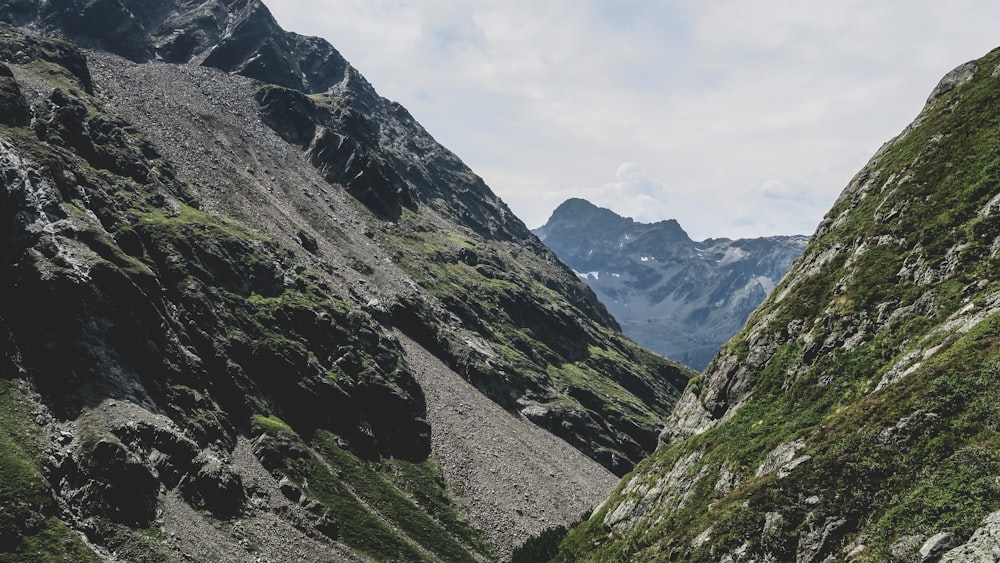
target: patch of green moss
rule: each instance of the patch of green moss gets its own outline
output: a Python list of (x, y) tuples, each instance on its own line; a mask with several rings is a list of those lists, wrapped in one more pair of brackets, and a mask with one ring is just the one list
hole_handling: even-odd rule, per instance
[(52, 491), (40, 470), (44, 450), (41, 440), (42, 428), (32, 421), (33, 401), (10, 380), (0, 379), (0, 561), (46, 561), (99, 561), (98, 557), (85, 546), (78, 536), (53, 515), (56, 509)]
[(291, 427), (279, 418), (273, 415), (266, 416), (264, 415), (256, 414), (252, 416), (252, 421), (261, 428), (264, 432), (273, 433), (294, 433)]
[(476, 561), (495, 558), (483, 537), (462, 519), (448, 498), (436, 467), (429, 461), (419, 463), (390, 459), (371, 462), (363, 460), (338, 445), (336, 436), (324, 431), (317, 432), (309, 446), (280, 419), (258, 415), (253, 417), (254, 423), (264, 432), (282, 441), (293, 443), (298, 455), (283, 455), (281, 472), (300, 486), (308, 497), (321, 503), (338, 522), (340, 540), (356, 551), (379, 561)]

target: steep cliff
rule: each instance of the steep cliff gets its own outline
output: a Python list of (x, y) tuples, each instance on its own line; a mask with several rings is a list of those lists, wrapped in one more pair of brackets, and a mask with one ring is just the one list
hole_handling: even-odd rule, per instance
[[(3, 226), (0, 382), (0, 560), (175, 560), (304, 559), (480, 560), (496, 558), (533, 532), (577, 518), (612, 481), (607, 471), (543, 430), (548, 429), (619, 475), (656, 445), (656, 433), (690, 372), (630, 343), (598, 301), (453, 154), (441, 147), (399, 106), (383, 99), (324, 41), (283, 32), (260, 2), (25, 1), (0, 2), (0, 16), (31, 31), (0, 25), (0, 222)], [(509, 467), (519, 494), (499, 488), (492, 472)], [(98, 50), (88, 51), (38, 33), (52, 33)], [(469, 382), (494, 401), (473, 400)]]
[(693, 242), (674, 219), (645, 225), (580, 199), (569, 199), (556, 209), (546, 224), (533, 231), (592, 288), (629, 337), (649, 349), (681, 362), (696, 370), (703, 370), (721, 346), (741, 329), (749, 315), (767, 296), (806, 246), (806, 236), (781, 236), (734, 240), (722, 238)]
[(997, 513), (1000, 508), (1000, 387), (997, 383), (1000, 372), (1000, 215), (1000, 51), (982, 59), (959, 67), (942, 80), (913, 124), (881, 149), (843, 192), (783, 281), (752, 315), (744, 330), (727, 343), (702, 375), (691, 382), (666, 425), (658, 448), (562, 546), (565, 560), (788, 561), (994, 561)]

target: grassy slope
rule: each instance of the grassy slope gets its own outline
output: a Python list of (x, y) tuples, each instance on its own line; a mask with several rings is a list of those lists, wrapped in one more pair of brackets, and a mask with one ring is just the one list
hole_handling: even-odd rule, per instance
[[(843, 196), (828, 216), (835, 220), (830, 231), (814, 239), (805, 253), (814, 255), (840, 244), (862, 249), (849, 259), (843, 254), (791, 286), (787, 278), (750, 320), (779, 328), (797, 320), (828, 320), (812, 332), (819, 341), (842, 320), (876, 315), (880, 304), (890, 312), (929, 296), (935, 304), (927, 314), (898, 317), (854, 349), (833, 348), (806, 366), (802, 359), (807, 342), (795, 338), (777, 348), (763, 369), (752, 375), (755, 391), (750, 400), (729, 420), (700, 435), (661, 449), (635, 469), (636, 482), (651, 486), (679, 460), (697, 451), (705, 454), (686, 471), (696, 485), (683, 507), (653, 505), (634, 528), (607, 530), (602, 524), (608, 512), (639, 493), (624, 491), (626, 479), (606, 505), (562, 543), (561, 560), (651, 560), (674, 557), (695, 561), (715, 561), (734, 550), (794, 559), (799, 540), (810, 532), (837, 521), (823, 551), (840, 557), (855, 547), (861, 560), (887, 561), (893, 541), (911, 534), (927, 536), (946, 530), (966, 539), (985, 515), (1000, 508), (1000, 483), (994, 478), (1000, 468), (1000, 315), (991, 314), (966, 333), (932, 330), (962, 308), (983, 308), (989, 295), (1000, 290), (1000, 260), (989, 253), (1000, 232), (1000, 217), (996, 212), (981, 218), (977, 213), (1000, 189), (1000, 82), (990, 74), (1000, 62), (1000, 54), (992, 53), (980, 61), (976, 79), (937, 99), (923, 116), (923, 122), (876, 159), (856, 182), (873, 181), (871, 191)], [(754, 477), (769, 451), (796, 438), (805, 439), (804, 453), (813, 457), (781, 480), (774, 474)], [(911, 351), (928, 349), (940, 345), (916, 371), (877, 393), (875, 387), (890, 366)], [(922, 264), (930, 271), (947, 272), (943, 279), (919, 282), (899, 273), (905, 265)], [(723, 465), (738, 476), (741, 485), (724, 495), (715, 489)], [(744, 358), (748, 352), (746, 331), (727, 344)]]

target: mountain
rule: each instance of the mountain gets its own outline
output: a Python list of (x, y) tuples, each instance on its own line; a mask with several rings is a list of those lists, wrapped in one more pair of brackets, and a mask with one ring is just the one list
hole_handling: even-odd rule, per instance
[(623, 481), (587, 521), (568, 535), (561, 547), (562, 560), (789, 561), (995, 561), (1000, 528), (1000, 246), (1000, 54), (998, 49), (945, 75), (914, 122), (880, 150), (847, 186), (787, 275), (700, 376), (692, 381), (666, 424), (658, 450)]
[(400, 106), (385, 99), (324, 40), (284, 32), (258, 0), (0, 1), (0, 31), (0, 289), (0, 561), (102, 560), (491, 560), (547, 527), (573, 522), (656, 445), (658, 432), (692, 372), (631, 343), (599, 301), (456, 156), (441, 146)]
[(696, 370), (704, 369), (723, 343), (739, 331), (750, 314), (767, 296), (805, 247), (808, 239), (804, 236), (783, 236), (733, 240), (722, 238), (693, 242), (675, 219), (650, 224), (639, 223), (581, 199), (569, 199), (556, 209), (546, 224), (533, 232), (589, 285), (619, 323), (626, 335), (651, 350), (681, 362)]

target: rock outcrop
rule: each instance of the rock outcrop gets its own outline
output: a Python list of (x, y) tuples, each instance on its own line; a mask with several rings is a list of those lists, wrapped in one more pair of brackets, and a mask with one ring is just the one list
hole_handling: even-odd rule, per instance
[[(1000, 170), (995, 159), (1000, 128), (1000, 50), (946, 75), (914, 123), (882, 148), (847, 186), (787, 275), (698, 378), (692, 380), (663, 429), (660, 446), (587, 522), (570, 534), (559, 553), (566, 560), (805, 561), (873, 561), (994, 560), (995, 513), (1000, 506), (1000, 486), (994, 476), (999, 468), (1000, 280)], [(692, 491), (682, 504), (670, 495), (679, 485)], [(630, 524), (607, 528), (608, 518)]]
[[(5, 235), (0, 242), (0, 340), (0, 553), (22, 560), (342, 560), (373, 559), (474, 561), (501, 557), (528, 534), (573, 521), (598, 500), (598, 490), (572, 494), (552, 485), (549, 466), (526, 469), (533, 495), (512, 497), (490, 485), (488, 463), (516, 463), (524, 450), (508, 437), (550, 430), (591, 459), (552, 446), (550, 463), (566, 468), (567, 482), (610, 483), (609, 469), (622, 474), (657, 445), (657, 431), (691, 372), (629, 342), (600, 303), (453, 154), (441, 147), (399, 106), (383, 99), (324, 41), (283, 32), (260, 2), (25, 1), (0, 2), (0, 16), (29, 30), (0, 25), (0, 219)], [(493, 415), (469, 467), (451, 466), (428, 415), (424, 354), (436, 359), (433, 369), (470, 382), (507, 414)], [(513, 532), (484, 534), (480, 528), (499, 521)], [(502, 500), (511, 506), (490, 516), (477, 512)]]
[(784, 236), (733, 240), (722, 238), (693, 242), (674, 219), (645, 225), (580, 199), (569, 199), (556, 209), (546, 224), (534, 231), (598, 296), (622, 327), (623, 331), (641, 345), (700, 371), (706, 367), (722, 344), (739, 331), (750, 314), (767, 296), (806, 246), (806, 236)]

